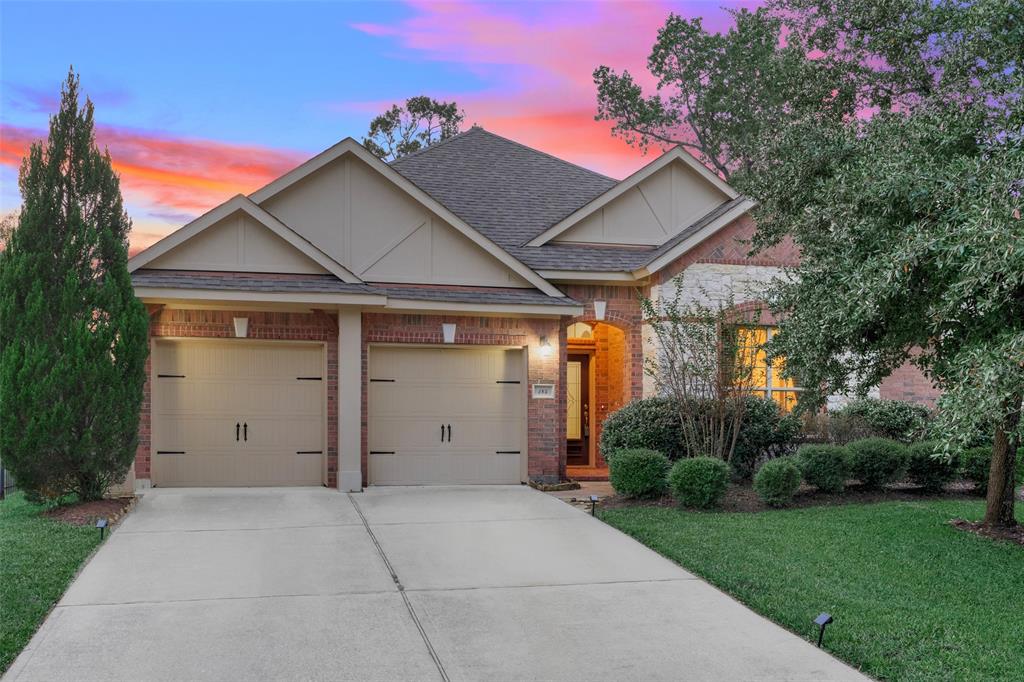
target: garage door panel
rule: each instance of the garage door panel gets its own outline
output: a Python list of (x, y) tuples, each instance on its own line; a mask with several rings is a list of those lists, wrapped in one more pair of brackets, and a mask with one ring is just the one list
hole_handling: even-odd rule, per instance
[[(369, 353), (369, 480), (374, 484), (516, 483), (520, 481), (524, 419), (523, 357), (520, 349), (481, 349), (372, 347)], [(451, 425), (451, 436), (441, 439), (440, 425)]]
[[(325, 415), (323, 389), (323, 349), (321, 345), (225, 340), (191, 340), (187, 341), (159, 341), (154, 344), (153, 425), (153, 477), (155, 485), (313, 485), (322, 483)], [(239, 430), (241, 439), (236, 441), (236, 425), (248, 427)]]

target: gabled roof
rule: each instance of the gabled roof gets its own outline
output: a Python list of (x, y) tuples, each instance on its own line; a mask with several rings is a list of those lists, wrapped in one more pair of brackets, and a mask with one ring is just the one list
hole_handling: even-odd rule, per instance
[(439, 216), (478, 246), (549, 296), (559, 297), (564, 294), (508, 252), (504, 247), (493, 240), (483, 231), (468, 223), (449, 207), (374, 155), (350, 137), (343, 140), (250, 195), (252, 202), (262, 203), (335, 160), (347, 154), (352, 154), (388, 179), (425, 207)]
[(128, 264), (129, 272), (135, 271), (224, 219), (240, 211), (245, 213), (325, 269), (343, 281), (350, 283), (359, 283), (361, 279), (318, 248), (244, 195), (236, 196), (211, 210), (129, 259)]
[(445, 206), (475, 229), (506, 249), (520, 246), (543, 232), (553, 224), (617, 185), (615, 180), (474, 126), (470, 129), (443, 142), (396, 160), (390, 166)]
[(673, 162), (679, 161), (695, 171), (703, 178), (732, 200), (738, 197), (738, 193), (716, 174), (712, 172), (681, 147), (677, 146), (668, 151), (630, 176), (578, 208), (523, 245), (536, 247), (544, 245), (576, 224)]

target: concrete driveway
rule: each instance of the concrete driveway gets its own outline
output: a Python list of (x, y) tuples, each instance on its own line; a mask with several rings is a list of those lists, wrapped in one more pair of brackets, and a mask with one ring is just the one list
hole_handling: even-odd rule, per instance
[(758, 616), (650, 550), (569, 505), (525, 487), (454, 487), (446, 488), (376, 488), (349, 496), (325, 489), (167, 489), (151, 491), (88, 564), (4, 680), (281, 680), (285, 679), (426, 680), (752, 680), (849, 680), (866, 678), (801, 639)]

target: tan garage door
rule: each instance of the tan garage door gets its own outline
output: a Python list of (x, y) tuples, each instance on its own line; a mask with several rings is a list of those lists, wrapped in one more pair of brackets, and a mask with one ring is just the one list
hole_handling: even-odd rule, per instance
[(371, 347), (369, 354), (369, 483), (381, 485), (437, 485), (442, 484), (519, 483), (523, 478), (525, 378), (521, 349), (484, 349)]
[(323, 348), (317, 344), (297, 345), (270, 342), (185, 340), (155, 342), (153, 352), (153, 483), (158, 486), (295, 485), (319, 485), (323, 478), (324, 405)]

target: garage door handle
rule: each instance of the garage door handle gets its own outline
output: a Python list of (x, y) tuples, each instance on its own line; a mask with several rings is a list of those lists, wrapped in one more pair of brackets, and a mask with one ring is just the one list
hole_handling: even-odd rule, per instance
[(447, 426), (447, 430), (448, 442), (450, 443), (452, 439), (451, 434), (451, 426), (449, 423)]
[(247, 423), (243, 423), (243, 440), (247, 442)]
[(236, 442), (238, 442), (240, 438), (240, 424), (236, 422)]
[(442, 444), (444, 442), (445, 432), (445, 428), (444, 424), (441, 424), (440, 431), (441, 429), (441, 440)]

